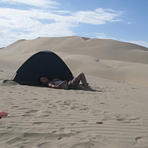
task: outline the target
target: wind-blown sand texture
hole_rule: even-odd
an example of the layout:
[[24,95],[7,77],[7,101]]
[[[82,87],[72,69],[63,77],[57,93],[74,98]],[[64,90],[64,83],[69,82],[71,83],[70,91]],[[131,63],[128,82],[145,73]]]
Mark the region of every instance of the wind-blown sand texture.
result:
[[[32,40],[20,40],[0,50],[0,110],[3,110],[7,112],[9,116],[5,118],[0,119],[0,147],[5,148],[89,148],[148,148],[148,57],[148,48],[133,44],[121,42],[113,40],[101,39],[92,39],[74,36],[73,37],[39,38]],[[53,51],[61,57],[75,75],[80,72],[84,72],[85,73],[89,83],[96,91],[72,90],[68,90],[54,89],[42,87],[37,87],[22,85],[10,82],[3,84],[3,80],[11,78],[19,67],[31,56],[37,52],[44,50]],[[98,123],[102,121],[102,125]]]

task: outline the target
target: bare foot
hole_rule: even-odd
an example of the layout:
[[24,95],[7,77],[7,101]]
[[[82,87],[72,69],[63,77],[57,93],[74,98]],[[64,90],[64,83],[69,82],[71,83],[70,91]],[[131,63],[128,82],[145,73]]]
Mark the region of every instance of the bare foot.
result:
[[86,90],[93,91],[93,89],[89,86],[88,86],[84,89]]

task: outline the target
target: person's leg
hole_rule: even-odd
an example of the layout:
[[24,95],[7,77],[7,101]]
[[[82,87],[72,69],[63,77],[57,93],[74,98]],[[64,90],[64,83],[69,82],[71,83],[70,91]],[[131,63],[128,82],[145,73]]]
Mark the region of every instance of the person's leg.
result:
[[77,75],[76,78],[77,80],[81,81],[86,90],[90,90],[91,89],[88,84],[85,76],[84,73],[81,73]]

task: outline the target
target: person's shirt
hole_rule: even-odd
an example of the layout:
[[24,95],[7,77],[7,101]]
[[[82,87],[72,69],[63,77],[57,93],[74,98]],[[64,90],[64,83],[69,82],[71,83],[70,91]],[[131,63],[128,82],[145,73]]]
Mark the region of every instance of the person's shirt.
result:
[[[68,84],[66,83],[62,85],[61,88],[64,89],[68,89]],[[57,81],[55,81],[54,84],[57,85],[61,83],[62,82],[64,81],[59,80]]]

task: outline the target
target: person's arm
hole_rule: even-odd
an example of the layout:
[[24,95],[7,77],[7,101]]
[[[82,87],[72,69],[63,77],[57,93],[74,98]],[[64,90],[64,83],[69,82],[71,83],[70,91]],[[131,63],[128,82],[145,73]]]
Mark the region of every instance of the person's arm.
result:
[[63,81],[57,85],[50,83],[49,82],[48,87],[57,89],[61,88],[63,84],[67,83],[67,81],[65,80]]

